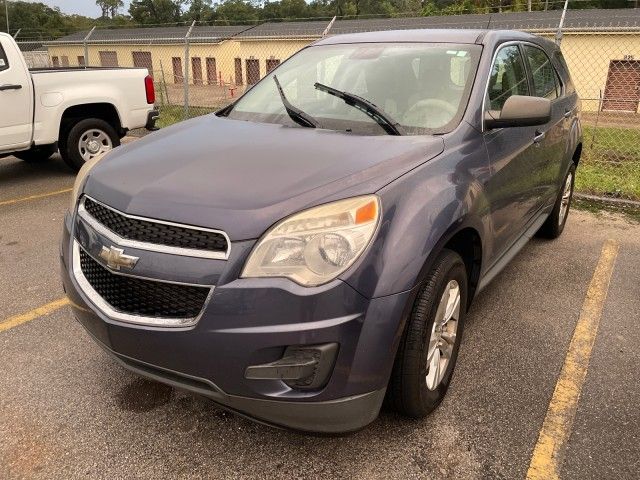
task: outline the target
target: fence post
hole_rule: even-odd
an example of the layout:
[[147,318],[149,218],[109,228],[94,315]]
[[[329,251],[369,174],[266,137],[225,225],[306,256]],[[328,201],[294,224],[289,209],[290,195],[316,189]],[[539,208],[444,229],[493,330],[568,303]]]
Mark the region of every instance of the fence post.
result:
[[562,39],[563,35],[562,31],[568,6],[568,0],[565,0],[565,1],[557,32],[556,31],[555,41],[558,46],[560,46]]
[[324,37],[328,34],[334,23],[336,19],[336,16],[334,16],[325,29],[322,34],[322,37]]
[[16,40],[18,36],[21,31],[21,28],[19,28],[16,32],[13,37],[14,39],[15,40]]
[[91,30],[89,32],[85,37],[83,41],[84,53],[84,65],[86,69],[89,65],[89,58],[88,41],[91,36],[95,30],[96,26],[93,26]]
[[190,58],[189,47],[190,47],[189,40],[192,31],[196,23],[194,19],[185,36],[185,55],[184,78],[183,82],[184,86],[184,118],[185,120],[189,118],[189,56]]

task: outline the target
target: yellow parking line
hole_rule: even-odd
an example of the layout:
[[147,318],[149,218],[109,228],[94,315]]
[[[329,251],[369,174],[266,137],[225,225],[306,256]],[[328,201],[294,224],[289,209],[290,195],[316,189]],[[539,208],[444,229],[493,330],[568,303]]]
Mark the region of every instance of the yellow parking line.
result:
[[13,205],[11,204],[21,203],[27,201],[34,200],[51,196],[72,192],[72,188],[66,188],[59,190],[45,193],[41,194],[33,195],[2,201],[0,201],[0,206]]
[[618,243],[608,239],[603,245],[599,261],[592,277],[570,345],[541,429],[537,443],[534,449],[526,479],[558,479],[562,460],[570,434],[582,387],[586,377],[589,362],[619,247]]
[[1,322],[0,323],[0,332],[2,332],[40,317],[51,313],[69,304],[68,298],[64,297],[34,309],[25,313],[13,316]]

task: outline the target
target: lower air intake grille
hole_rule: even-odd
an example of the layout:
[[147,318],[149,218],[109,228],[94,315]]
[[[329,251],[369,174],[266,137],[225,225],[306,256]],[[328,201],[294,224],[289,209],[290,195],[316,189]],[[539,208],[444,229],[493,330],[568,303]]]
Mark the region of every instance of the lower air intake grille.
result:
[[82,273],[92,287],[113,309],[126,314],[160,318],[190,319],[198,316],[202,309],[211,288],[167,283],[114,274],[101,265],[82,249],[80,249],[80,262]]

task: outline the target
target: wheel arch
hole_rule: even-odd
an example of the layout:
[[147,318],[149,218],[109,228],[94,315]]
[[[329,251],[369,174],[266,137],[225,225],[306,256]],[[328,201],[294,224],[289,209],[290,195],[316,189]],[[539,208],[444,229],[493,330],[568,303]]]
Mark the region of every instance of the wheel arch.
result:
[[475,222],[462,220],[458,222],[443,234],[434,246],[423,265],[417,278],[416,285],[420,285],[424,282],[436,259],[445,248],[453,251],[460,255],[464,262],[467,273],[468,285],[469,289],[467,297],[467,309],[469,308],[477,290],[480,278],[483,258],[483,242],[480,228],[474,224]]
[[93,118],[97,118],[105,121],[111,125],[121,137],[125,134],[120,117],[116,108],[112,103],[89,103],[76,105],[69,107],[63,112],[60,123],[59,138],[63,143],[66,135],[75,123],[84,119]]
[[581,142],[577,144],[577,145],[572,156],[572,160],[575,166],[577,167],[581,158],[583,146],[582,142]]

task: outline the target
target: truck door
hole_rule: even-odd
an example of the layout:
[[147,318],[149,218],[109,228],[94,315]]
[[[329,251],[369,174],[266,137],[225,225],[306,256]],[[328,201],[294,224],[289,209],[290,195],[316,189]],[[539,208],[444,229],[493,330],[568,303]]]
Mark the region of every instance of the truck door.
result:
[[22,55],[9,36],[3,35],[0,39],[0,113],[0,151],[10,151],[24,148],[30,145],[32,137],[32,123],[33,101],[30,75]]
[[[487,189],[494,232],[494,242],[495,254],[500,257],[524,232],[535,211],[539,193],[535,159],[538,148],[537,143],[543,138],[534,126],[530,127],[519,127],[501,128],[485,131],[484,138],[491,165],[492,172]],[[489,80],[485,103],[485,110],[490,110],[498,116],[506,100],[512,95],[530,95],[529,83],[524,61],[518,43],[512,43],[501,47],[496,54]]]
[[568,138],[569,118],[573,109],[570,100],[563,96],[559,76],[549,58],[542,48],[530,44],[523,44],[524,55],[531,78],[532,95],[549,99],[552,106],[552,117],[550,123],[538,127],[538,131],[545,134],[534,150],[536,155],[532,159],[537,181],[534,186],[538,191],[537,196],[540,200],[540,207],[551,204],[555,202],[560,182],[564,180],[566,169],[566,164],[563,160],[565,156],[566,142]]

